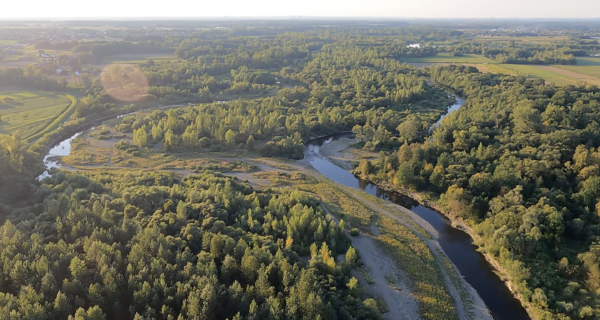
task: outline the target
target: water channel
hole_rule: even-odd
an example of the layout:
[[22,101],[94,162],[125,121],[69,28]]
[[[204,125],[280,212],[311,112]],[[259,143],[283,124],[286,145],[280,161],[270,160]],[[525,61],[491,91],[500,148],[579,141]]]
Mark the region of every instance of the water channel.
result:
[[[320,154],[321,146],[337,139],[352,138],[352,134],[344,133],[309,141],[305,153],[307,159],[314,168],[329,179],[345,186],[365,191],[370,194],[410,209],[431,224],[439,234],[438,241],[449,258],[457,267],[468,283],[476,289],[496,320],[526,320],[530,319],[527,313],[518,300],[512,294],[501,279],[494,273],[492,268],[482,254],[476,251],[477,247],[473,245],[471,237],[467,233],[451,226],[451,222],[443,215],[429,208],[420,205],[410,198],[401,194],[384,190],[369,182],[359,179],[349,172],[335,165]],[[464,99],[457,97],[457,102],[448,108],[448,113],[441,118],[433,127],[437,126],[444,117],[460,108],[464,103]]]

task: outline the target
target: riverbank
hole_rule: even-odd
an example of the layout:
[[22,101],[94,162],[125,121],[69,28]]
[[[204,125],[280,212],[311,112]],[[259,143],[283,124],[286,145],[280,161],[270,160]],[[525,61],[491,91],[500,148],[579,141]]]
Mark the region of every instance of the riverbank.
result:
[[[435,228],[415,213],[406,208],[388,201],[378,200],[353,189],[348,189],[351,194],[362,202],[368,204],[370,209],[380,214],[380,219],[386,216],[403,225],[414,233],[421,241],[427,245],[428,251],[432,254],[442,276],[443,281],[448,290],[454,302],[459,319],[493,319],[487,306],[476,290],[461,275],[456,265],[454,265],[442,248],[438,240],[439,235]],[[345,169],[350,168],[352,163],[357,159],[357,155],[364,157],[373,157],[371,153],[362,154],[349,147],[355,143],[355,139],[341,138],[337,140],[329,140],[321,146],[320,150],[310,147],[306,158],[313,161],[320,156],[325,156],[335,164],[331,169],[320,168],[316,170],[335,174],[333,172],[336,165]],[[388,228],[389,226],[380,225],[379,228]],[[316,162],[311,164],[315,166]]]
[[[378,181],[372,180],[367,177],[360,177],[362,180],[367,181],[377,186],[381,189],[403,195],[417,202],[421,205],[436,211],[448,219],[453,227],[466,233],[473,239],[473,243],[491,267],[494,272],[500,279],[512,294],[521,304],[531,319],[537,320],[530,305],[517,291],[517,287],[508,273],[496,259],[491,254],[487,252],[483,246],[483,241],[467,222],[460,218],[453,217],[449,214],[440,206],[436,203],[427,199],[423,194],[399,187],[393,185],[386,181]],[[356,154],[349,147],[357,141],[354,139],[340,139],[330,143],[324,144],[321,148],[321,153],[334,163],[344,169],[349,170],[351,164],[359,160],[352,156]],[[468,282],[464,280],[464,276],[460,275],[467,288],[480,298],[478,293]],[[414,220],[427,230],[427,227],[422,224],[430,225],[420,217]],[[412,213],[411,218],[418,215]],[[409,209],[403,208],[405,210],[411,212]],[[456,266],[452,266],[457,270]]]

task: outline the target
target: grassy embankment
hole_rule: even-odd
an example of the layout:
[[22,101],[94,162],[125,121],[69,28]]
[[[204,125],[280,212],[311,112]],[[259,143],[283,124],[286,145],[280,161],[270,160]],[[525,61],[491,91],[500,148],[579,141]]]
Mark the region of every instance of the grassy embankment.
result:
[[[6,134],[10,134],[15,131],[19,130],[24,138],[31,140],[41,136],[45,133],[56,128],[70,116],[74,110],[77,103],[77,99],[69,95],[65,96],[57,93],[40,91],[0,91],[0,133]],[[11,99],[3,102],[5,98]]]

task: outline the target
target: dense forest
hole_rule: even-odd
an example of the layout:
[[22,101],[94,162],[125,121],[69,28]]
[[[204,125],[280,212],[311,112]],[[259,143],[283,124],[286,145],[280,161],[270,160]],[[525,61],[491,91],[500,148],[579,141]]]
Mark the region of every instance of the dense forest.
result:
[[[181,180],[172,173],[112,173],[87,176],[60,173],[44,180],[38,191],[45,196],[42,213],[35,215],[21,215],[1,226],[0,265],[0,311],[12,319],[318,319],[379,319],[379,312],[373,300],[365,302],[359,300],[361,288],[349,272],[359,259],[343,231],[343,221],[339,225],[321,209],[320,200],[296,190],[255,191],[248,185],[218,174],[207,172]],[[341,254],[346,255],[342,263],[333,258]]]
[[466,105],[443,121],[430,135],[409,137],[397,151],[382,153],[377,161],[363,161],[353,172],[367,178],[421,192],[433,200],[452,216],[468,220],[483,240],[485,249],[496,256],[518,286],[518,290],[533,306],[541,319],[595,319],[600,313],[600,257],[599,252],[600,226],[599,203],[600,197],[598,172],[600,139],[600,90],[596,87],[562,87],[546,86],[541,82],[506,76],[469,72],[466,67],[454,67],[430,69],[431,80],[453,89],[467,97]]

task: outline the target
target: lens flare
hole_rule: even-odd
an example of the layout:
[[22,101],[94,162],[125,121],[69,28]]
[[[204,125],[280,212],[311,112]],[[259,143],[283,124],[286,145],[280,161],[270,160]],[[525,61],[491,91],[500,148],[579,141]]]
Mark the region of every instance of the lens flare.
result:
[[141,101],[148,92],[149,83],[147,78],[137,66],[129,64],[109,64],[103,71],[100,78],[105,91],[114,98],[121,101],[133,102],[133,101]]

